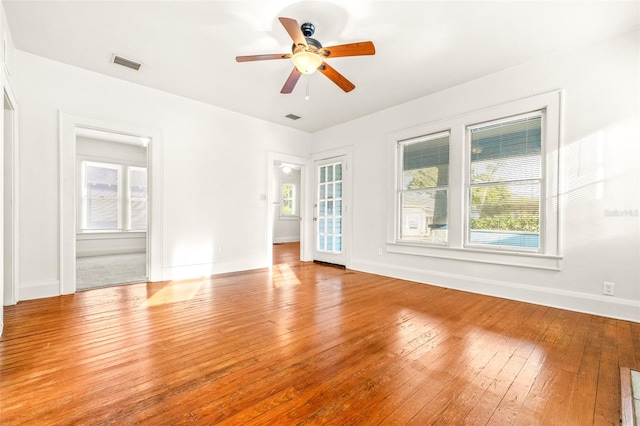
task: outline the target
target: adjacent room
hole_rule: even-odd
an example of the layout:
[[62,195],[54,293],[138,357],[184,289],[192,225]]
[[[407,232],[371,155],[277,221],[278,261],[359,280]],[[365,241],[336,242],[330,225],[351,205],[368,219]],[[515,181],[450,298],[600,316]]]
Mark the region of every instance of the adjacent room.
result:
[[76,132],[77,180],[76,250],[76,290],[84,290],[105,286],[147,281],[146,231],[147,225],[147,137],[130,136],[109,132],[78,128]]
[[177,1],[1,0],[3,116],[2,185],[0,352],[0,424],[416,424],[635,425],[640,411],[640,117],[640,3],[636,1]]

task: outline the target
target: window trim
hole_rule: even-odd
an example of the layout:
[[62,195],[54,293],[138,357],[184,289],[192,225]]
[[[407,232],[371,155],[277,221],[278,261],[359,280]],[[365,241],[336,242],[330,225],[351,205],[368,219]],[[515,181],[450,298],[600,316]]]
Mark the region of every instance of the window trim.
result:
[[[123,167],[119,164],[88,160],[83,160],[80,162],[81,180],[80,205],[80,219],[78,222],[79,231],[82,233],[91,232],[122,232],[123,228],[125,224],[123,220],[122,210],[124,189],[122,184],[123,182]],[[103,168],[117,171],[117,194],[116,198],[117,202],[117,229],[91,229],[85,228],[87,225],[87,203],[88,199],[87,192],[87,173],[86,168],[91,166]]]
[[[290,180],[280,180],[280,209],[279,214],[280,218],[285,220],[290,219],[297,219],[299,216],[298,210],[296,205],[297,201],[297,185],[296,181]],[[292,189],[292,195],[291,199],[292,205],[292,214],[285,214],[284,209],[284,185],[291,185]]]
[[[127,178],[126,185],[127,196],[123,201],[126,205],[126,210],[124,213],[125,222],[124,227],[124,232],[146,232],[146,229],[133,228],[131,215],[132,211],[132,201],[144,201],[147,207],[147,229],[148,227],[148,211],[149,193],[148,168],[143,166],[129,165],[121,165],[126,171]],[[132,188],[131,183],[133,179],[131,176],[134,170],[145,171],[147,179],[146,196],[144,199],[140,198],[136,198],[132,196]]]
[[[544,213],[546,202],[546,188],[544,184],[547,178],[545,174],[546,166],[546,133],[546,109],[542,109],[509,116],[493,120],[470,124],[466,126],[465,133],[465,166],[466,170],[465,179],[465,205],[464,209],[465,217],[464,241],[463,246],[470,249],[481,250],[486,249],[508,253],[512,252],[545,254],[545,235],[544,228],[547,221]],[[470,216],[471,210],[471,188],[482,186],[482,184],[471,184],[471,134],[473,129],[480,127],[508,123],[520,119],[541,116],[541,174],[540,178],[531,180],[540,183],[540,199],[539,248],[532,248],[508,246],[490,246],[486,244],[471,243],[470,239],[471,237]],[[504,182],[492,181],[492,185],[502,184],[505,185],[510,182]]]
[[[105,234],[111,235],[122,234],[130,234],[141,233],[146,234],[149,224],[147,220],[147,230],[135,229],[127,229],[130,227],[129,208],[130,197],[129,176],[129,169],[134,168],[143,169],[147,169],[147,177],[149,177],[149,168],[136,162],[121,162],[115,159],[98,158],[91,156],[83,156],[77,157],[78,177],[78,191],[77,210],[78,220],[76,220],[76,235]],[[86,183],[85,164],[92,164],[114,169],[118,169],[118,229],[84,229],[86,220],[85,216],[86,212]],[[149,185],[147,188],[147,211],[149,208]]]
[[[560,229],[559,168],[562,132],[561,121],[563,91],[557,90],[491,107],[439,121],[391,132],[388,136],[388,164],[389,168],[388,197],[387,252],[503,265],[559,270],[561,259]],[[540,110],[544,111],[542,166],[540,251],[518,251],[466,245],[467,213],[467,183],[469,179],[469,142],[466,135],[468,127],[472,125],[520,115]],[[408,243],[398,240],[398,199],[397,195],[398,181],[398,142],[448,130],[450,134],[448,244],[442,245]]]
[[[447,209],[448,211],[450,193],[450,174],[447,178],[447,185],[442,185],[416,190],[404,189],[403,183],[404,173],[404,150],[407,145],[420,143],[438,139],[448,136],[449,151],[451,142],[451,131],[449,129],[432,133],[419,135],[414,137],[397,141],[396,146],[396,155],[397,159],[396,166],[396,175],[395,188],[396,194],[395,206],[397,217],[395,238],[395,242],[404,244],[429,245],[448,247],[448,235],[446,241],[427,241],[415,242],[402,238],[403,219],[402,204],[402,197],[404,193],[423,190],[432,191],[445,190],[447,195]],[[450,162],[446,165],[449,169],[447,173],[449,174],[450,166]],[[448,221],[448,212],[447,213],[447,223]]]

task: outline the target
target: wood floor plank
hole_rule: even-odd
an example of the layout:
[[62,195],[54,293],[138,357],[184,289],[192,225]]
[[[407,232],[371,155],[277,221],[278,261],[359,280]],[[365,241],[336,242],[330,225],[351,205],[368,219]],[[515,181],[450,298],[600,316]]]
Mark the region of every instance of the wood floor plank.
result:
[[600,359],[600,366],[598,374],[597,390],[594,414],[594,425],[600,425],[619,424],[621,416],[619,363],[617,349],[617,321],[605,318],[603,322],[603,333],[602,344],[603,350]]
[[80,292],[72,295],[22,302],[4,309],[5,331],[0,340],[0,423],[4,425],[211,424],[231,425],[298,424],[533,424],[618,424],[620,413],[620,365],[640,369],[640,324],[620,321],[298,261],[298,244],[274,245],[274,268],[219,275],[196,280],[136,284]]

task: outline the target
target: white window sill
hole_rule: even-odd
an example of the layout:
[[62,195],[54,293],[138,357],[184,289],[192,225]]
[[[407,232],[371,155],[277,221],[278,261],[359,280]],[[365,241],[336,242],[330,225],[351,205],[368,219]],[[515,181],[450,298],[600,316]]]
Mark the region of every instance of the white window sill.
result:
[[514,266],[559,271],[562,256],[549,255],[545,255],[537,253],[519,252],[511,252],[471,248],[457,248],[438,246],[429,246],[416,244],[398,243],[387,243],[386,248],[388,252],[393,253],[413,255],[464,261],[484,263],[508,266]]
[[296,216],[292,215],[288,216],[281,216],[283,215],[279,216],[279,220],[284,221],[300,221],[300,216]]

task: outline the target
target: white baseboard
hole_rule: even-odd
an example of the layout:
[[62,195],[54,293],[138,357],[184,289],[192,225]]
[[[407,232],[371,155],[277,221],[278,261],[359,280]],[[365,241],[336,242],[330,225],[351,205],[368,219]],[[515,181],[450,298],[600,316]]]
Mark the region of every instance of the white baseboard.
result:
[[354,270],[432,285],[525,302],[546,306],[640,323],[640,301],[624,299],[608,296],[594,295],[571,291],[540,287],[524,284],[468,276],[459,274],[428,271],[414,268],[405,268],[392,265],[375,263],[359,260],[351,260],[349,267]]
[[146,250],[144,249],[122,247],[122,248],[96,249],[86,249],[77,252],[77,257],[107,256],[108,255],[132,254],[139,253],[145,253]]
[[212,263],[208,263],[189,265],[180,265],[164,268],[162,280],[175,280],[190,279],[208,277],[212,275],[266,268],[268,266],[263,262],[238,261],[240,262]]
[[43,282],[25,283],[18,288],[18,296],[20,301],[29,300],[58,296],[60,295],[60,283],[57,279],[53,281]]
[[274,237],[274,243],[285,243],[296,242],[300,242],[300,237],[298,236],[292,236],[288,237]]

